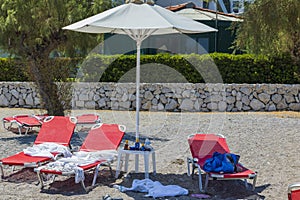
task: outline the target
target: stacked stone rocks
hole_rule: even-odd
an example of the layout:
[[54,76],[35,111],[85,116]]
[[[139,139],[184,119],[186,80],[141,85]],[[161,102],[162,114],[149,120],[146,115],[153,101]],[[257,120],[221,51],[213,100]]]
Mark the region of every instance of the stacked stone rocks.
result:
[[37,92],[36,91],[35,85],[33,83],[15,82],[0,82],[0,107],[12,107],[33,108],[40,108],[40,99]]
[[[185,83],[161,83],[145,84],[140,85],[140,109],[154,111],[187,111],[195,112],[199,111],[203,112],[214,111],[227,112],[250,111],[281,111],[285,110],[300,111],[300,85],[270,84],[207,84],[201,83],[197,84]],[[136,95],[135,93],[136,87],[135,83],[73,83],[73,92],[72,107],[75,109],[94,109],[117,110],[135,110],[136,102]],[[15,107],[38,108],[40,105],[40,101],[32,83],[0,83],[0,106],[5,107]]]

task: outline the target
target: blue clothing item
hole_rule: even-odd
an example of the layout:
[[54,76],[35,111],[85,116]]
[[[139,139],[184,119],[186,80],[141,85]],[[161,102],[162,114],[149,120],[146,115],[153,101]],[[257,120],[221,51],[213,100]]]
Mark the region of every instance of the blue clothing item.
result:
[[236,166],[238,163],[240,156],[235,154],[230,153],[226,153],[222,154],[218,152],[214,152],[213,156],[205,161],[205,163],[203,167],[203,170],[207,172],[227,173],[232,173],[236,172]]

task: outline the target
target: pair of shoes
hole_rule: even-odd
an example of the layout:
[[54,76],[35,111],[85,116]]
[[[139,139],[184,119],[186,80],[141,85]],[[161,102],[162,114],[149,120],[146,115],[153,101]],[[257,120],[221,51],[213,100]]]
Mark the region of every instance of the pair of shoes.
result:
[[103,199],[101,200],[123,200],[123,198],[113,198],[108,194],[107,194],[101,198]]

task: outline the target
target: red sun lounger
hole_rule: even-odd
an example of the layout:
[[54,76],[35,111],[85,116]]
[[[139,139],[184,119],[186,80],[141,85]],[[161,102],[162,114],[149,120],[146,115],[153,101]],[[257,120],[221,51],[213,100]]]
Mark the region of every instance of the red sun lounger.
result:
[[[4,128],[11,131],[14,131],[14,124],[17,125],[17,128],[15,128],[19,133],[20,134],[25,133],[25,135],[29,132],[33,130],[34,127],[40,128],[44,119],[49,115],[17,115],[10,117],[6,117],[2,119]],[[9,125],[7,126],[5,125],[9,123]]]
[[[188,167],[188,175],[190,175],[190,166],[192,163],[192,175],[194,175],[194,170],[198,168],[199,182],[199,188],[201,192],[205,191],[208,185],[208,180],[225,180],[244,179],[246,187],[248,186],[247,179],[253,179],[252,189],[254,190],[257,176],[256,172],[246,168],[240,163],[238,163],[238,172],[230,173],[223,173],[207,172],[203,170],[203,168],[205,161],[213,156],[214,152],[218,152],[222,154],[226,153],[230,153],[225,137],[221,135],[209,134],[196,134],[188,136],[188,141],[192,157],[187,159]],[[205,186],[203,191],[201,172],[206,174]]]
[[[36,138],[34,145],[46,143],[54,143],[59,144],[65,146],[69,146],[72,135],[76,125],[76,118],[72,117],[55,116],[46,117]],[[1,177],[4,178],[4,174],[3,165],[13,166],[32,167],[37,167],[46,162],[52,159],[48,157],[43,157],[31,156],[26,154],[22,151],[14,155],[1,159],[0,161]],[[57,152],[50,152],[55,155]]]
[[98,115],[94,114],[84,114],[82,115],[76,116],[77,120],[77,124],[93,124],[100,123],[100,119]]
[[[88,133],[80,149],[78,153],[95,153],[107,151],[112,150],[117,150],[123,137],[125,133],[125,126],[121,125],[113,124],[101,124],[101,123],[93,126]],[[67,176],[76,176],[75,170],[70,170],[68,171],[63,169],[59,170],[52,167],[56,164],[60,162],[60,158],[57,161],[51,162],[43,166],[34,169],[37,174],[41,184],[41,190],[44,186],[42,174],[47,174]],[[94,176],[92,184],[93,187],[95,185],[98,174],[99,168],[102,166],[108,166],[112,172],[111,166],[110,165],[113,161],[113,159],[105,159],[101,158],[85,165],[78,165],[79,168],[84,172],[94,169]],[[86,186],[85,188],[84,179],[79,181],[86,192]],[[77,156],[72,156],[71,158]]]
[[288,186],[288,200],[300,200],[300,182],[296,183],[295,183]]

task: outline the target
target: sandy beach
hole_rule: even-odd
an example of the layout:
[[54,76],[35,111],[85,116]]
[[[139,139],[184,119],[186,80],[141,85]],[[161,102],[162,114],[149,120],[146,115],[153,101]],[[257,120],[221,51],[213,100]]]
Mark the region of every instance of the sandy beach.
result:
[[[194,199],[190,195],[199,193],[198,184],[198,177],[192,178],[186,175],[187,169],[186,158],[191,156],[187,140],[187,135],[195,133],[220,133],[226,136],[228,145],[232,152],[240,155],[240,162],[250,169],[259,172],[255,191],[247,190],[242,181],[210,181],[207,193],[212,197],[209,199],[259,199],[282,200],[287,199],[287,188],[289,184],[300,181],[300,164],[299,153],[300,145],[299,141],[300,135],[300,114],[293,112],[272,112],[266,113],[262,112],[256,113],[252,112],[236,113],[180,113],[158,112],[141,112],[140,121],[141,141],[149,138],[156,151],[157,175],[150,174],[150,178],[154,181],[159,181],[165,185],[178,185],[189,190],[189,196],[169,197],[160,199],[177,199],[181,200]],[[109,171],[105,169],[99,173],[96,186],[91,188],[93,174],[87,174],[85,182],[89,189],[89,193],[84,193],[80,184],[74,184],[74,178],[60,177],[52,184],[41,190],[37,184],[38,180],[36,174],[30,169],[17,168],[13,173],[10,168],[5,167],[4,170],[7,177],[0,182],[1,199],[100,199],[107,194],[114,198],[133,199],[153,199],[148,197],[144,197],[145,193],[130,192],[122,193],[111,186],[117,184],[127,187],[131,186],[133,179],[144,179],[142,160],[139,173],[130,172],[126,177],[122,173],[119,179],[111,177]],[[135,137],[135,112],[123,111],[74,110],[67,113],[74,116],[84,113],[95,113],[99,115],[103,123],[116,123],[125,125],[127,129],[124,139],[128,139],[132,145]],[[33,133],[26,135],[21,135],[5,130],[1,124],[0,131],[0,157],[3,158],[16,153],[33,144],[37,133]],[[22,109],[0,108],[0,118],[20,114],[39,114],[43,111],[36,109]],[[130,160],[129,170],[134,170],[133,160]],[[116,161],[113,166],[114,173],[116,168]],[[73,138],[71,144],[76,145]]]

